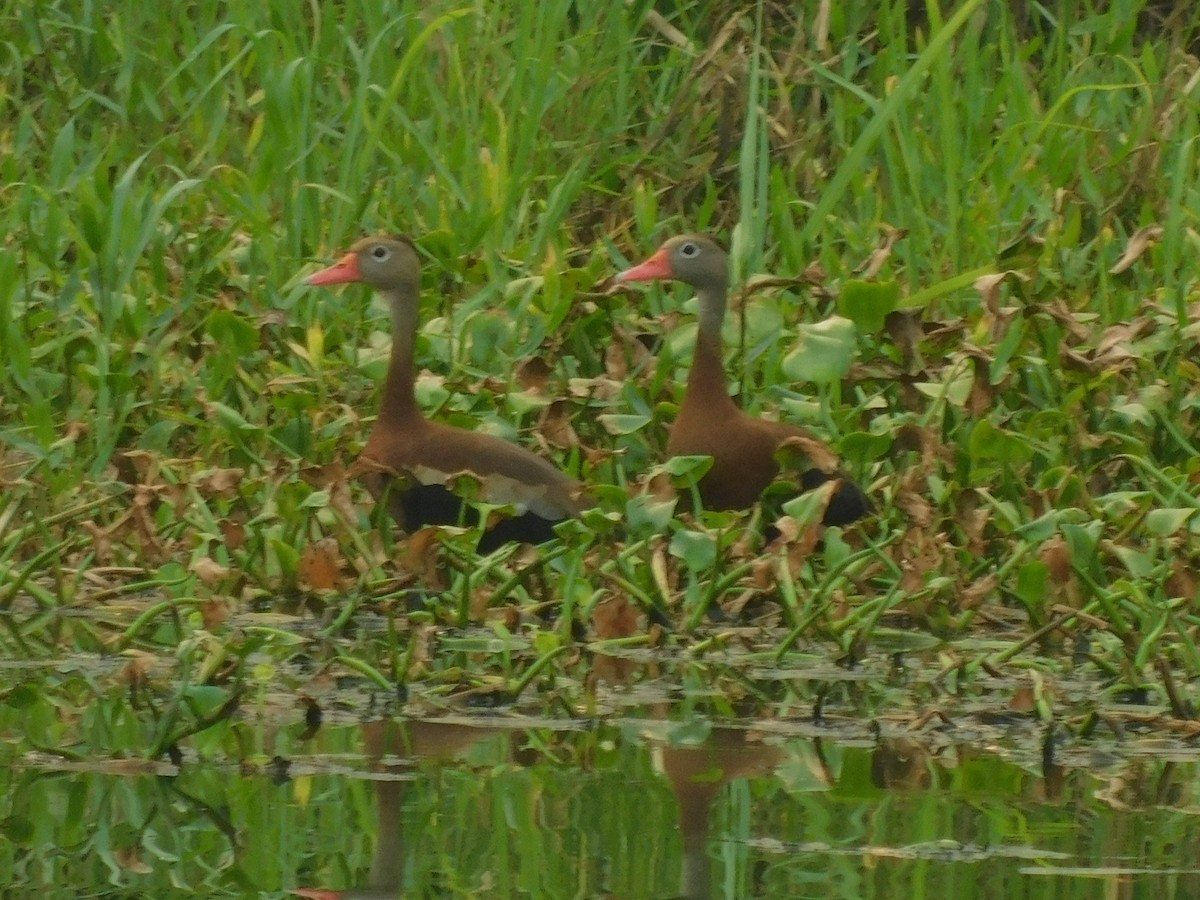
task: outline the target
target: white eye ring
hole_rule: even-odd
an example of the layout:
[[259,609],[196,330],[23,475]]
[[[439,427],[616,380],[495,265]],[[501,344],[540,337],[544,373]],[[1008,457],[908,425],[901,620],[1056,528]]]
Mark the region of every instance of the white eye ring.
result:
[[679,251],[682,256],[686,258],[691,258],[697,256],[699,252],[698,246],[694,243],[690,242],[686,242],[680,246]]
[[391,256],[391,251],[385,246],[381,245],[377,245],[371,249],[371,257],[376,261],[382,262],[387,260]]

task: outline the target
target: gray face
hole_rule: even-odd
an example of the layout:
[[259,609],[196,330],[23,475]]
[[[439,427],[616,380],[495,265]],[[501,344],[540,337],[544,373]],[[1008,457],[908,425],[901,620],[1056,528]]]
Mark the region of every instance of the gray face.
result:
[[703,235],[681,235],[667,241],[663,246],[667,254],[673,277],[695,288],[724,288],[728,279],[728,257],[724,250],[711,239]]
[[388,289],[399,287],[413,289],[420,284],[420,261],[413,247],[408,241],[391,238],[367,238],[356,243],[350,250],[357,255],[359,269],[363,281],[377,288]]

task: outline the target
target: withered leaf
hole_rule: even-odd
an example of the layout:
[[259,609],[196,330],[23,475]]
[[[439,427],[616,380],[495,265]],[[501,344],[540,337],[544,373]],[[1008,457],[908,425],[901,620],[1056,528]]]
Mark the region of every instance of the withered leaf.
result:
[[222,519],[219,524],[226,549],[231,552],[238,550],[246,543],[247,531],[244,523],[233,519]]
[[967,399],[966,408],[971,417],[980,418],[992,409],[993,403],[994,391],[990,381],[990,362],[981,355],[974,355],[972,359],[973,365],[973,376],[971,389]]
[[775,451],[775,457],[785,469],[804,469],[814,467],[827,474],[832,474],[838,471],[840,464],[838,457],[825,443],[810,435],[794,435],[784,439]]
[[203,557],[192,562],[190,569],[205,585],[212,587],[219,583],[230,574],[230,568],[218,563],[210,557]]
[[327,537],[309,544],[301,553],[298,565],[298,575],[314,590],[327,590],[337,588],[340,582],[340,569],[343,561],[336,539]]
[[878,245],[865,262],[854,271],[861,274],[864,279],[869,280],[875,278],[882,269],[892,252],[895,243],[909,234],[907,229],[884,226],[884,232]]
[[961,591],[959,601],[959,608],[965,610],[972,609],[978,606],[994,593],[999,580],[999,576],[994,571],[970,583]]
[[922,310],[918,308],[910,309],[893,310],[886,315],[884,322],[885,329],[900,352],[909,370],[924,366],[919,347],[924,335],[922,324]]
[[524,390],[542,394],[546,392],[553,369],[541,355],[524,359],[517,367],[515,373],[517,381]]
[[209,631],[213,631],[225,622],[230,612],[230,608],[227,602],[221,599],[211,599],[203,603],[199,607],[204,628]]
[[143,651],[135,650],[126,650],[122,655],[129,658],[129,662],[117,674],[118,681],[135,687],[140,686],[144,683],[156,659],[154,655]]
[[1163,237],[1165,230],[1161,225],[1151,224],[1138,229],[1130,238],[1120,259],[1109,269],[1109,274],[1119,274],[1129,269],[1146,251],[1151,246]]
[[1024,686],[1017,689],[1014,694],[1009,703],[1009,708],[1015,712],[1027,713],[1036,709],[1036,696],[1032,687]]
[[1063,585],[1069,582],[1073,574],[1071,548],[1061,534],[1056,534],[1043,542],[1039,555],[1040,560],[1046,565],[1051,580],[1058,585]]
[[548,445],[561,449],[571,449],[579,446],[580,441],[573,427],[570,414],[571,406],[567,401],[559,399],[552,402],[542,410],[539,419],[539,431]]
[[927,528],[931,525],[933,518],[933,508],[929,501],[914,491],[908,489],[904,489],[897,492],[895,498],[895,504],[909,519],[913,525],[919,528]]
[[210,470],[197,479],[194,485],[201,496],[231,497],[236,495],[236,491],[244,476],[244,468],[219,468]]
[[1154,331],[1157,325],[1152,318],[1142,316],[1129,321],[1116,324],[1106,328],[1097,345],[1095,352],[1096,358],[1114,355],[1124,357],[1130,355],[1126,350],[1118,350],[1122,345],[1133,341],[1144,335]]
[[404,555],[404,564],[407,569],[432,587],[439,589],[444,588],[444,580],[438,566],[439,530],[435,525],[421,529],[410,535],[406,543]]
[[117,848],[114,854],[114,858],[122,868],[135,874],[144,875],[152,873],[154,869],[142,859],[140,848],[132,847]]
[[593,631],[597,639],[606,640],[630,637],[638,631],[639,612],[623,594],[615,594],[607,597],[595,605],[592,614]]

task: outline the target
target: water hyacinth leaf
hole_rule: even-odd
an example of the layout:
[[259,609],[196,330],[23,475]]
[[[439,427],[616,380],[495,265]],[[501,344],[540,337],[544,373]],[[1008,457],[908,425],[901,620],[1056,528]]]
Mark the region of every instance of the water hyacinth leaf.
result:
[[4,701],[8,706],[18,710],[24,710],[29,708],[37,702],[37,694],[32,686],[25,684],[21,684],[11,689],[5,696]]
[[1192,508],[1161,508],[1151,510],[1146,514],[1145,524],[1147,532],[1154,537],[1169,537],[1186,528],[1190,519],[1200,519],[1200,509]]
[[1154,553],[1126,546],[1113,546],[1112,551],[1120,560],[1130,575],[1138,579],[1150,579],[1154,573],[1156,562]]
[[751,343],[767,340],[773,340],[779,335],[785,324],[784,314],[779,304],[770,298],[760,298],[746,304],[743,311],[747,340]]
[[1049,569],[1047,564],[1039,560],[1034,560],[1023,565],[1018,569],[1015,592],[1030,608],[1040,608],[1046,600],[1049,582]]
[[887,315],[896,309],[900,296],[900,287],[897,281],[878,282],[859,280],[851,280],[844,284],[838,297],[837,305],[838,311],[842,316],[852,321],[859,331],[865,334],[875,334],[881,332]]
[[814,524],[820,522],[824,514],[835,485],[834,481],[829,481],[814,489],[803,492],[782,504],[782,511],[788,516],[803,524]]
[[793,348],[782,360],[781,367],[785,376],[793,382],[823,384],[838,381],[848,373],[856,352],[856,329],[852,320],[839,316],[835,316],[814,324],[802,324],[797,327],[797,341]]
[[675,499],[663,501],[649,495],[640,495],[630,499],[626,507],[626,516],[629,526],[634,532],[658,534],[666,532],[673,517],[676,503]]
[[971,458],[976,461],[993,461],[1007,463],[1023,463],[1032,457],[1033,449],[1025,438],[1010,431],[998,428],[987,419],[978,421],[972,431],[968,444],[968,448]]
[[893,435],[886,433],[879,434],[868,432],[858,431],[843,435],[838,446],[843,458],[860,465],[869,461],[881,459],[886,456],[893,443]]
[[706,532],[690,530],[678,530],[672,537],[670,544],[670,554],[683,561],[690,571],[697,573],[705,571],[713,566],[717,558],[717,542],[715,536]]
[[330,500],[330,492],[327,490],[317,490],[308,495],[301,503],[300,508],[323,509],[329,506]]
[[486,366],[493,360],[506,355],[500,351],[507,342],[511,333],[511,322],[500,316],[491,314],[481,314],[472,318],[464,330],[464,340],[469,352],[470,361],[473,365]]
[[638,431],[652,421],[650,416],[637,414],[601,414],[596,418],[609,434],[618,436],[632,434]]
[[659,468],[670,476],[672,484],[676,487],[686,487],[699,481],[711,468],[713,464],[713,458],[707,455],[701,456],[688,455],[673,457],[662,464]]
[[25,816],[13,814],[0,821],[0,833],[3,833],[7,840],[18,847],[31,843],[35,833],[32,820]]
[[1125,424],[1135,424],[1145,427],[1151,427],[1154,422],[1154,416],[1146,406],[1139,402],[1129,402],[1112,406],[1112,412],[1124,420]]
[[914,382],[913,387],[922,394],[932,399],[945,401],[956,407],[964,407],[973,387],[974,376],[968,367],[953,367],[947,372],[945,382]]

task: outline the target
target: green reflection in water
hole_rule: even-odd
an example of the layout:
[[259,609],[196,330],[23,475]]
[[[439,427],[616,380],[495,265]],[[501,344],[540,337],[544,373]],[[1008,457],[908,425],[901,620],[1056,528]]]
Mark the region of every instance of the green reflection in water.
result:
[[[4,841],[0,861],[12,891],[51,896],[287,895],[285,888],[336,889],[353,896],[729,897],[893,898],[988,897],[1004,898],[1187,897],[1200,895],[1200,876],[1190,863],[1197,836],[1194,796],[1195,763],[1135,758],[1102,770],[1052,769],[1047,778],[1032,766],[944,742],[936,752],[910,738],[884,739],[868,746],[808,738],[766,738],[753,731],[634,719],[589,730],[513,727],[521,721],[498,717],[434,721],[396,720],[321,729],[308,741],[297,730],[231,727],[225,737],[247,748],[246,765],[186,759],[183,768],[126,760],[73,762],[9,742],[2,774]],[[703,742],[671,746],[672,734]]]

